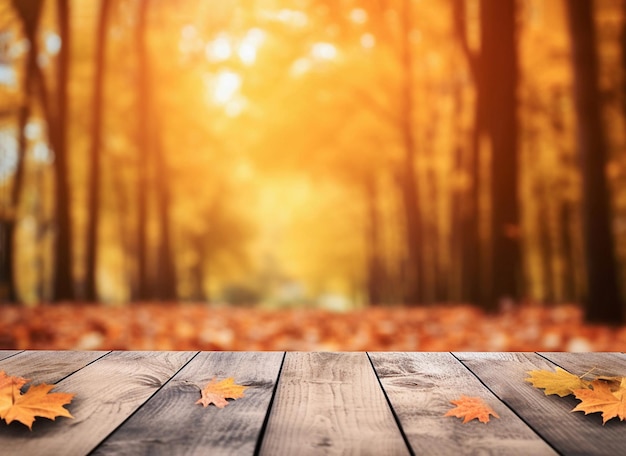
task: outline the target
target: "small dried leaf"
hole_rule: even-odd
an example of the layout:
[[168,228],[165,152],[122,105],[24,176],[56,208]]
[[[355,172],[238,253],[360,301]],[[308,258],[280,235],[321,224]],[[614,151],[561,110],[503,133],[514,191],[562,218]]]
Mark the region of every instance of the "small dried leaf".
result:
[[448,411],[444,416],[452,416],[464,419],[463,423],[466,423],[474,419],[478,419],[481,422],[486,423],[490,420],[489,415],[493,415],[494,417],[499,418],[496,412],[481,399],[477,397],[469,397],[462,395],[460,399],[451,401],[450,402],[458,406]]
[[245,396],[243,392],[247,387],[245,386],[235,384],[233,378],[228,378],[217,382],[214,377],[205,387],[201,392],[202,396],[195,404],[201,404],[205,407],[212,404],[219,408],[224,408],[228,403],[227,399],[237,399]]

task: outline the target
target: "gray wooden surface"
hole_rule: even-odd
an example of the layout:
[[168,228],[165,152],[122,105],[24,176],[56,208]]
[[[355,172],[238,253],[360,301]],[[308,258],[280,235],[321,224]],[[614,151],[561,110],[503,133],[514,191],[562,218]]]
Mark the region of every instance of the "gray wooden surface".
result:
[[[68,408],[75,419],[59,418],[54,422],[40,418],[34,423],[32,432],[18,423],[13,423],[9,426],[0,426],[0,447],[4,454],[27,455],[85,455],[93,449],[181,368],[195,353],[185,352],[112,352],[63,379],[57,385],[57,391],[75,393],[75,397]],[[38,356],[40,362],[49,365],[54,365],[54,359],[50,356]],[[24,375],[19,371],[10,371],[11,375]],[[39,355],[39,352],[27,352],[28,354]],[[32,383],[41,383],[38,377]]]
[[[370,357],[383,386],[413,448],[416,453],[433,455],[466,454],[554,455],[554,451],[469,371],[449,353],[370,353]],[[449,402],[458,398],[462,395],[479,397],[497,413],[500,418],[492,418],[488,424],[474,420],[464,425],[460,419],[444,417],[445,413],[455,406]]]
[[[545,396],[542,390],[535,388],[524,380],[530,370],[543,369],[554,370],[555,365],[545,357],[532,353],[458,353],[454,355],[459,359],[492,391],[542,437],[561,453],[569,455],[618,455],[626,453],[626,423],[615,419],[602,425],[601,413],[585,415],[581,412],[570,412],[579,403],[573,396],[559,397],[555,395]],[[574,374],[581,375],[595,366],[601,368],[603,373],[615,375],[624,375],[624,354],[616,354],[608,358],[603,354],[592,355],[576,354],[564,356],[556,354],[545,354],[555,361],[559,359],[559,365]]]
[[[54,391],[76,393],[71,405],[66,406],[75,418],[37,419],[31,431],[20,423],[0,424],[0,455],[185,455],[206,454],[217,455],[454,454],[507,454],[626,455],[626,422],[614,419],[602,425],[601,414],[571,413],[578,401],[572,397],[548,396],[525,381],[530,370],[561,367],[579,376],[592,369],[592,375],[626,376],[626,355],[620,353],[402,353],[160,352],[18,351],[0,350],[0,371],[32,379],[32,384],[56,384]],[[215,376],[218,380],[232,376],[238,384],[249,386],[244,396],[222,409],[195,405],[201,390]],[[476,420],[463,424],[461,419],[443,416],[461,395],[482,397],[501,417],[484,424]]]
[[19,376],[27,379],[31,379],[33,383],[37,384],[44,383],[53,384],[58,382],[67,376],[81,369],[90,363],[109,353],[105,351],[23,351],[0,361],[0,370],[4,370],[8,375]]
[[0,350],[0,360],[7,358],[16,354],[21,353],[21,350]]
[[[123,455],[127,454],[172,455],[178,454],[193,455],[219,454],[224,455],[252,455],[263,425],[284,354],[276,352],[243,352],[239,353],[213,352],[201,353],[192,360],[143,407],[98,447],[94,454]],[[214,377],[219,380],[233,376],[237,384],[248,386],[241,400],[231,401],[223,410],[210,406],[205,408],[194,403],[200,398],[200,391]]]
[[396,424],[390,408],[379,385],[366,353],[287,353],[277,390],[273,408],[261,448],[261,455],[367,454],[378,455],[395,455],[408,454],[408,449]]

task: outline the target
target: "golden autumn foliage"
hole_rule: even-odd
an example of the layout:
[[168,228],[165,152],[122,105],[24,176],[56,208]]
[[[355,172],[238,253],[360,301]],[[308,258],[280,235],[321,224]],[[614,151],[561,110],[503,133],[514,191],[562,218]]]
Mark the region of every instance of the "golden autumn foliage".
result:
[[459,399],[450,401],[453,404],[457,406],[449,411],[443,416],[451,416],[460,418],[464,418],[463,422],[464,424],[474,419],[478,419],[481,423],[486,423],[490,421],[490,414],[499,419],[498,414],[480,398],[476,397],[470,397],[463,395]]
[[[487,249],[489,140],[475,137],[479,96],[472,69],[456,31],[453,8],[467,2],[466,27],[469,49],[481,50],[479,2],[416,1],[411,15],[404,15],[403,2],[325,1],[210,2],[191,0],[182,4],[150,2],[149,14],[142,16],[136,2],[112,2],[102,39],[97,38],[102,2],[70,1],[67,142],[67,177],[72,196],[58,203],[70,205],[73,252],[69,257],[77,290],[83,288],[89,239],[97,240],[98,301],[125,302],[151,298],[137,295],[138,241],[144,238],[150,259],[164,259],[157,249],[167,241],[177,277],[171,279],[181,300],[229,299],[233,288],[244,285],[265,300],[286,301],[284,289],[297,284],[296,299],[314,300],[325,293],[339,293],[358,306],[371,302],[403,300],[407,250],[405,209],[398,177],[406,170],[404,131],[416,134],[414,164],[423,237],[418,269],[424,270],[424,302],[472,300],[464,261],[475,258],[464,250],[471,206],[478,207],[476,249]],[[519,238],[524,260],[518,275],[524,284],[523,296],[548,303],[581,301],[585,287],[580,215],[581,179],[577,155],[571,48],[563,2],[518,1],[520,226],[508,226],[507,232]],[[6,158],[0,161],[0,225],[14,226],[15,301],[33,304],[55,299],[52,286],[55,237],[55,151],[48,133],[58,130],[46,119],[43,94],[29,93],[26,82],[29,45],[14,1],[0,6],[0,138]],[[620,39],[624,18],[620,2],[596,2],[601,81],[611,160],[606,167],[613,190],[617,255],[622,265],[626,257],[626,238],[621,229],[626,206],[624,144],[624,70]],[[59,51],[65,48],[53,2],[44,3],[37,32],[41,70],[51,101],[57,98]],[[149,145],[138,140],[142,87],[147,87],[139,71],[138,36],[142,34],[150,70],[150,102],[156,125]],[[86,234],[93,207],[89,184],[92,146],[100,159],[97,237]],[[157,217],[155,195],[166,188],[169,193],[169,216]],[[23,150],[19,150],[18,118],[22,108],[30,108]],[[99,123],[94,104],[98,75],[102,77],[103,104]],[[403,67],[402,41],[409,43],[414,62],[412,71]],[[405,99],[415,99],[410,123],[401,122]],[[99,43],[104,47],[104,68],[99,72],[95,62]],[[139,217],[140,197],[149,194],[147,217]],[[24,165],[23,183],[16,193],[18,162]],[[414,28],[404,35],[399,22],[405,16]],[[499,71],[499,62],[483,62],[486,70]],[[101,141],[94,141],[93,125],[101,125]],[[153,149],[163,149],[158,167]],[[366,295],[378,286],[378,299]],[[8,292],[0,286],[0,300]]]
[[247,387],[245,386],[234,384],[234,378],[230,377],[218,382],[214,377],[201,392],[202,397],[196,403],[206,407],[211,404],[213,404],[218,408],[223,408],[228,405],[228,401],[225,399],[238,399],[244,397],[244,392]]
[[18,377],[8,376],[4,371],[0,371],[0,417],[8,424],[14,421],[19,421],[31,429],[36,417],[44,417],[53,420],[58,416],[73,418],[71,414],[63,406],[70,403],[74,395],[69,393],[49,393],[55,386],[45,384],[33,385],[23,394],[20,389],[31,380]]

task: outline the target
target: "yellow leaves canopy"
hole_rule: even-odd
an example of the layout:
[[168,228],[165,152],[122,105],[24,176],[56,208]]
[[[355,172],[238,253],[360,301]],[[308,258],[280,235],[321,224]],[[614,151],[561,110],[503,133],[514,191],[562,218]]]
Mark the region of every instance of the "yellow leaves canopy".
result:
[[19,377],[7,376],[4,371],[0,371],[0,417],[8,424],[14,421],[19,421],[31,429],[36,417],[45,417],[53,420],[58,416],[73,417],[63,406],[70,403],[75,394],[63,393],[49,393],[55,385],[40,384],[31,386],[26,393],[22,394],[20,388],[31,380]]
[[205,407],[212,404],[219,408],[224,408],[229,402],[225,399],[236,399],[244,397],[244,390],[248,387],[235,384],[232,377],[217,382],[214,377],[209,384],[201,391],[202,397],[195,404],[201,404]]

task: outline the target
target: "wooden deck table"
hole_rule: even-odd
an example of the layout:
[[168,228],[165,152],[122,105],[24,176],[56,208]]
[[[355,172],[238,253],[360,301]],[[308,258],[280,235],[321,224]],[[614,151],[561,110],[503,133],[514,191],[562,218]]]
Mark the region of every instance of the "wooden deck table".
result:
[[[524,381],[529,370],[563,368],[578,375],[593,369],[596,375],[626,375],[626,355],[622,353],[495,353],[279,352],[18,351],[0,350],[0,371],[31,379],[33,384],[56,383],[54,391],[76,393],[68,408],[75,418],[37,419],[31,431],[20,423],[0,424],[0,454],[5,455],[253,455],[394,455],[417,454],[626,455],[626,423],[615,418],[604,425],[600,414],[570,413],[578,401],[572,397],[548,396]],[[231,402],[224,409],[195,405],[201,390],[213,378],[234,377],[236,383],[248,386],[245,397]],[[482,397],[500,416],[485,424],[474,420],[464,425],[459,418],[442,416],[461,395]]]

